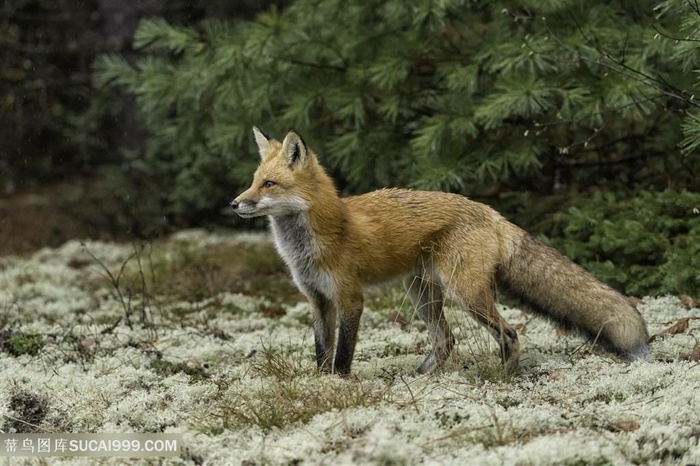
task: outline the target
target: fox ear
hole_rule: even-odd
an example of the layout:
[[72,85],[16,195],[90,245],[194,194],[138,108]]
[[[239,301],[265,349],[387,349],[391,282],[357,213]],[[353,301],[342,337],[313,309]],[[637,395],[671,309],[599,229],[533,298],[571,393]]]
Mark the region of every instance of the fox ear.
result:
[[290,131],[285,137],[282,146],[282,151],[287,157],[289,167],[293,169],[300,164],[305,163],[308,155],[308,149],[303,139],[295,131]]
[[254,126],[253,131],[254,137],[259,149],[260,156],[264,159],[269,150],[270,146],[270,142],[271,138],[268,135],[258,128]]

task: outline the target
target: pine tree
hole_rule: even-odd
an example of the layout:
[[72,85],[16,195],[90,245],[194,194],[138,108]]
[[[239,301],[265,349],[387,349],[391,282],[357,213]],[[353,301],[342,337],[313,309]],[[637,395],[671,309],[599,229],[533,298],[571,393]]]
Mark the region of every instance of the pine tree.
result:
[[150,136],[149,151],[133,161],[167,195],[163,204],[173,216],[213,213],[246,185],[257,162],[249,131],[254,124],[279,137],[292,127],[301,132],[338,179],[344,192],[356,192],[389,185],[456,191],[471,195],[518,190],[549,193],[566,188],[575,191],[599,185],[628,190],[637,187],[697,187],[697,158],[680,155],[679,142],[689,154],[700,145],[699,117],[689,97],[697,86],[698,50],[693,41],[676,42],[656,31],[696,31],[700,16],[680,0],[656,7],[648,2],[604,2],[573,0],[518,0],[506,3],[471,0],[328,0],[324,1],[298,0],[282,10],[272,8],[251,21],[234,23],[209,19],[197,27],[179,27],[158,19],[142,22],[134,42],[142,57],[133,67],[118,57],[105,57],[97,66],[96,83],[123,86],[136,96]]

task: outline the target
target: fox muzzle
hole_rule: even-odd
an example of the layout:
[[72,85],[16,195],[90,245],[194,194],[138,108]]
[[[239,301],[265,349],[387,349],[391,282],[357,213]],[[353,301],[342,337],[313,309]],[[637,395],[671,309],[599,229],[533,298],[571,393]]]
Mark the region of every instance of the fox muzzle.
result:
[[257,203],[246,199],[239,201],[240,197],[231,201],[230,205],[234,211],[241,217],[246,218],[254,217],[262,215],[262,214],[257,206]]

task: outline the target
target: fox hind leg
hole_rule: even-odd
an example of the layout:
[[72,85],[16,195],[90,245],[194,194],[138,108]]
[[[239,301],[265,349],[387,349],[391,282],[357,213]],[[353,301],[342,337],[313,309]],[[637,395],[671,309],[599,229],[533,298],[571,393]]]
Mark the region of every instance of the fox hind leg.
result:
[[[501,358],[505,371],[510,374],[517,372],[519,361],[519,344],[517,332],[497,311],[495,304],[493,287],[489,285],[481,288],[460,287],[456,292],[460,299],[460,304],[481,324],[489,331],[499,345]],[[462,293],[464,289],[469,290],[466,294]]]
[[455,341],[443,312],[443,305],[444,301],[441,286],[429,277],[409,277],[404,280],[404,285],[418,314],[427,325],[432,345],[431,352],[417,369],[417,373],[424,374],[430,373],[441,368],[447,359],[454,345]]
[[469,270],[475,269],[474,264],[462,263],[460,267],[453,268],[447,273],[443,270],[439,270],[441,282],[446,284],[451,296],[455,298],[456,302],[482,325],[484,326],[499,344],[501,357],[504,368],[507,373],[516,373],[519,363],[519,344],[517,332],[497,311],[495,303],[495,290],[491,280],[479,278],[488,276],[488,272],[483,272],[475,276],[474,272],[470,275]]

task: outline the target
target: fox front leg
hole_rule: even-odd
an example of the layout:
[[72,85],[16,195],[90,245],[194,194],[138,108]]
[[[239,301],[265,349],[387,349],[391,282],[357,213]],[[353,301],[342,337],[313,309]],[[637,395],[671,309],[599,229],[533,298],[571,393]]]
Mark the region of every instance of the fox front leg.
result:
[[310,293],[309,299],[313,308],[313,323],[315,346],[316,360],[319,369],[324,372],[332,372],[332,359],[335,340],[336,308],[332,302],[319,292]]
[[350,373],[351,366],[357,340],[358,330],[363,307],[363,301],[361,292],[345,299],[339,300],[338,307],[340,311],[338,344],[334,364],[334,371],[341,375],[346,375]]

